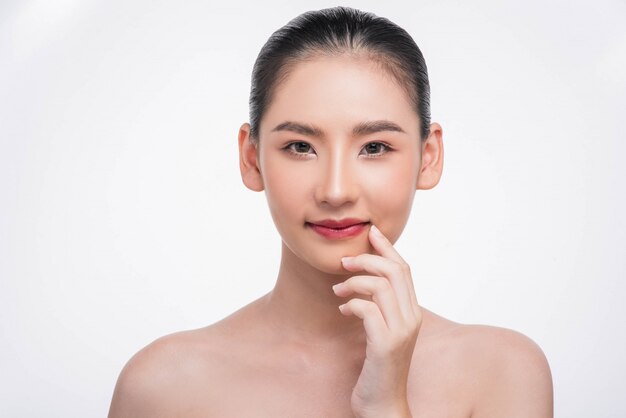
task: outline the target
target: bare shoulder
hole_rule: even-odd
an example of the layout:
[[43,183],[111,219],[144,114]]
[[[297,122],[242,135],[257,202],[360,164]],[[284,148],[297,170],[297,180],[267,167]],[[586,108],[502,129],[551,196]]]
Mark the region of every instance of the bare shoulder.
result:
[[455,329],[454,334],[462,349],[461,355],[464,364],[469,364],[477,386],[476,397],[472,418],[499,417],[553,417],[553,392],[551,372],[547,359],[540,347],[531,339],[519,332],[504,328],[482,325],[462,325]]
[[129,360],[120,373],[114,392],[108,417],[148,417],[171,416],[174,411],[180,414],[180,406],[188,403],[188,398],[194,394],[187,389],[197,386],[198,379],[205,378],[215,373],[215,367],[220,361],[220,338],[216,328],[209,327],[200,329],[180,332],[159,338],[140,350]]
[[[521,333],[501,327],[456,323],[423,308],[422,328],[418,337],[414,359],[413,385],[416,402],[444,405],[443,410],[432,415],[469,416],[473,418],[506,417],[519,418],[552,417],[553,401],[551,372],[546,357],[540,347],[531,339]],[[431,391],[422,391],[427,385]]]
[[224,393],[235,384],[239,376],[248,369],[245,361],[249,354],[250,346],[241,336],[250,335],[254,327],[255,309],[259,301],[255,301],[223,319],[207,327],[170,334],[153,341],[134,355],[127,363],[121,372],[115,388],[108,418],[134,417],[197,416],[221,416],[217,408],[223,401]]

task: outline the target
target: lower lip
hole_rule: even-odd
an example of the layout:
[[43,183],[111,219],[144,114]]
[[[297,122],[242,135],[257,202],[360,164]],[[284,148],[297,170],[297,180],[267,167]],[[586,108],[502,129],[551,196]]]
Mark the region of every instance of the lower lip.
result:
[[354,237],[360,234],[366,227],[369,223],[361,223],[359,224],[355,224],[345,228],[335,229],[337,228],[330,228],[314,224],[308,224],[313,230],[324,237],[328,239],[340,239]]

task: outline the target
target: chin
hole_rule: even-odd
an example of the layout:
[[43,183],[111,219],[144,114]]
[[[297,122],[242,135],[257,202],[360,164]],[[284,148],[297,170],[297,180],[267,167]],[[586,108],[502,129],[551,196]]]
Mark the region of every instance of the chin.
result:
[[374,250],[369,242],[366,233],[361,236],[353,239],[337,241],[328,241],[315,237],[308,237],[286,241],[283,239],[284,250],[291,252],[291,257],[295,257],[312,268],[329,275],[337,276],[354,275],[354,273],[349,271],[344,268],[341,262],[341,257],[354,256],[365,253],[374,254]]
[[331,275],[343,276],[348,275],[354,275],[355,273],[347,270],[342,266],[341,258],[347,256],[356,256],[360,254],[367,253],[373,254],[373,248],[368,245],[357,245],[338,248],[334,251],[327,250],[325,251],[315,251],[315,253],[309,253],[307,257],[301,259],[312,267],[324,273]]
[[328,262],[330,260],[327,260],[323,263],[312,263],[314,262],[309,263],[312,267],[322,272],[331,276],[340,276],[353,275],[355,274],[345,270],[341,264],[341,260],[337,258],[336,262],[332,261],[332,264]]

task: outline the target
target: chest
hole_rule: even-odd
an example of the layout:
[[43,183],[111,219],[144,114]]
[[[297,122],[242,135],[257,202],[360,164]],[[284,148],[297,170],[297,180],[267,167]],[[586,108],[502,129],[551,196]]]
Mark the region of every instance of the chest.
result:
[[280,370],[267,371],[264,367],[254,368],[228,367],[219,372],[212,373],[212,377],[204,376],[187,382],[181,390],[184,394],[185,413],[181,416],[190,417],[304,417],[325,417],[329,418],[352,417],[350,402],[351,393],[357,377],[349,373],[334,373],[321,369],[296,372]]
[[[206,379],[191,386],[206,389],[190,397],[188,405],[190,409],[184,416],[217,417],[241,416],[262,417],[317,417],[334,418],[353,417],[350,404],[351,393],[360,373],[359,367],[339,368],[316,367],[297,370],[275,368],[269,371],[266,367],[248,365],[244,367],[225,367],[222,371],[214,373],[211,379]],[[464,382],[457,376],[446,372],[446,367],[427,366],[423,364],[420,370],[411,370],[408,387],[410,409],[420,416],[439,417],[470,417],[471,407],[464,394]],[[188,394],[193,395],[195,390],[189,390]],[[415,363],[412,368],[420,365]]]

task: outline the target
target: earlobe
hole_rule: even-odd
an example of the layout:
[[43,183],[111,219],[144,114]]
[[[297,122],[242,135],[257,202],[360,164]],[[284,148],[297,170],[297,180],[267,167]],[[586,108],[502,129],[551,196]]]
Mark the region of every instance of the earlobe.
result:
[[259,166],[259,161],[257,149],[258,145],[258,141],[254,141],[250,136],[250,127],[249,123],[244,123],[240,128],[238,138],[240,171],[244,185],[251,190],[256,191],[264,191],[264,186],[263,181]]
[[421,164],[417,185],[417,189],[425,190],[433,188],[438,184],[442,174],[443,166],[443,160],[444,154],[442,136],[442,127],[437,123],[432,123],[430,127],[430,133],[428,137],[422,145]]

